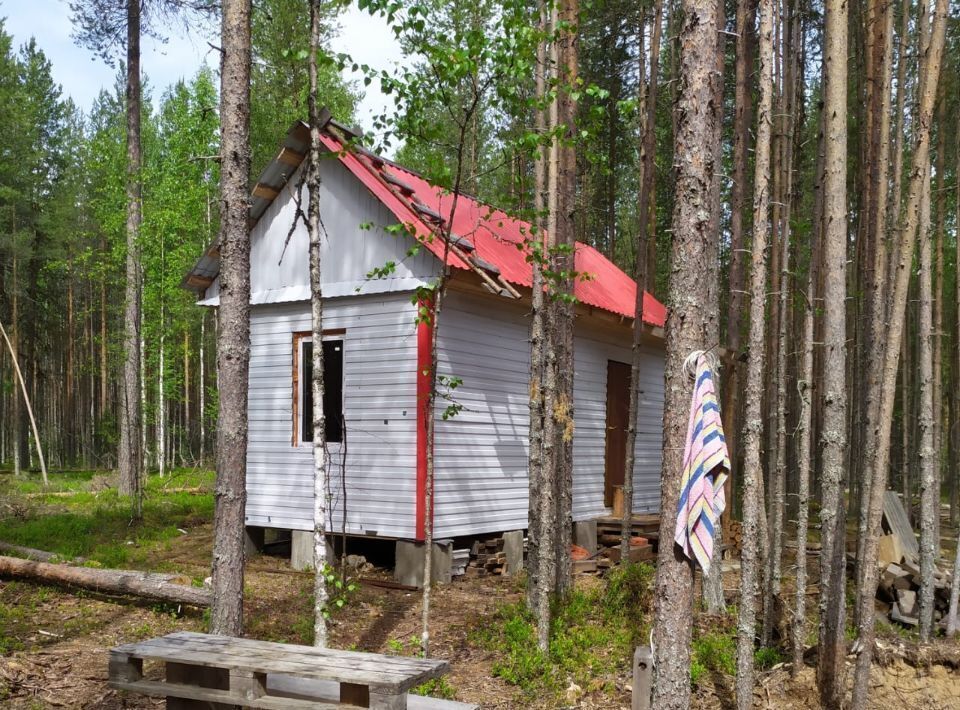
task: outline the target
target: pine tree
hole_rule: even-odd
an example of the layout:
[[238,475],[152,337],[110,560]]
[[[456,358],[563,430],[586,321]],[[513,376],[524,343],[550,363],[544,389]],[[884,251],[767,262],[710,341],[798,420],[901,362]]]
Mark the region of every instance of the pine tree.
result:
[[[721,167],[714,162],[713,142],[716,122],[721,120],[714,81],[717,64],[718,13],[711,0],[683,0],[680,32],[681,66],[676,112],[677,128],[675,136],[676,196],[672,221],[672,270],[669,288],[666,338],[664,434],[660,508],[660,540],[673,540],[692,382],[683,365],[692,350],[706,350],[712,326],[708,319],[710,290],[702,285],[703,275],[711,273],[710,261],[716,258],[719,235],[710,229],[715,225],[709,217],[714,199],[714,175]],[[689,669],[693,602],[693,569],[691,563],[674,544],[661,544],[657,563],[653,639],[655,653],[653,706],[660,708],[687,708],[690,697]]]
[[212,633],[239,636],[243,626],[244,539],[246,486],[247,415],[249,355],[250,248],[248,190],[250,163],[249,135],[251,50],[250,37],[251,0],[223,0],[221,39],[222,52],[220,97],[221,145],[220,215],[220,285],[219,330],[217,345],[219,386],[219,413],[217,429],[217,476],[215,500],[212,578],[214,599],[211,609],[211,629]]

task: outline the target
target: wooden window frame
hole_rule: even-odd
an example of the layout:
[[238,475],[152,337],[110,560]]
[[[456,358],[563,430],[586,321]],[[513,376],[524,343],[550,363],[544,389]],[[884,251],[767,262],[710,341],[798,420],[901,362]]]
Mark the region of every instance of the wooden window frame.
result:
[[[291,444],[296,449],[305,443],[300,440],[301,422],[300,401],[300,390],[302,367],[300,363],[303,340],[312,340],[313,331],[294,331],[293,336],[292,369],[292,433]],[[324,329],[321,334],[323,339],[338,337],[345,340],[346,328]]]

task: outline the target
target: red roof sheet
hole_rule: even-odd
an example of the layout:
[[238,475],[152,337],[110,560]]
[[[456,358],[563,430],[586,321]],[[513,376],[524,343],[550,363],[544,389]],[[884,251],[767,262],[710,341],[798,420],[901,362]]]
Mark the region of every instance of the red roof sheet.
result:
[[[444,247],[441,240],[434,238],[429,213],[417,210],[414,206],[417,202],[446,219],[450,213],[453,195],[395,164],[375,160],[363,153],[345,150],[341,141],[333,134],[324,131],[321,138],[327,148],[338,155],[339,160],[388,208],[401,223],[412,226],[418,238],[438,257],[443,258]],[[462,194],[458,198],[452,233],[471,242],[475,248],[469,254],[498,269],[502,278],[511,284],[528,287],[532,285],[531,264],[526,261],[526,251],[522,246],[532,229],[529,224]],[[590,277],[576,279],[575,294],[582,303],[631,318],[635,315],[636,282],[592,246],[576,242],[575,267],[577,271]],[[666,319],[666,307],[645,291],[643,305],[643,322],[662,328]],[[452,268],[471,269],[458,255],[448,252],[447,259]],[[413,190],[413,195],[406,195],[400,186],[388,180],[389,175]]]

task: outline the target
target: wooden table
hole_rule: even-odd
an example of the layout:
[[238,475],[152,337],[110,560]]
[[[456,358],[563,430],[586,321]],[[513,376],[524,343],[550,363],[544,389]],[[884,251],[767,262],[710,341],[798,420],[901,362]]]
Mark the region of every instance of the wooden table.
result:
[[[354,652],[179,631],[163,637],[117,647],[110,651],[109,684],[113,688],[166,698],[168,709],[249,707],[282,710],[341,708],[345,705],[383,710],[407,710],[407,690],[450,671],[447,661]],[[268,693],[268,674],[339,682],[339,704],[316,699],[290,698]],[[166,681],[146,680],[143,675],[144,660],[164,662]]]

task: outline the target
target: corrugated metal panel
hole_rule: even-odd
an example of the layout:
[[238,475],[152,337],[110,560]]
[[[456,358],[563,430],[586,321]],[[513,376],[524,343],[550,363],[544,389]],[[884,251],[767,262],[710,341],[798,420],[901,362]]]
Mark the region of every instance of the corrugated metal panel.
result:
[[[353,187],[363,186],[397,221],[411,227],[427,249],[456,268],[485,271],[512,284],[529,287],[533,281],[525,250],[518,248],[533,233],[530,225],[461,193],[458,197],[452,227],[459,254],[450,252],[434,234],[451,212],[454,196],[412,172],[363,151],[345,149],[335,130],[326,129],[321,136],[325,149],[339,160],[323,161],[323,191],[332,201],[321,206],[328,231],[340,233],[330,225],[330,220],[345,221],[346,233],[361,245],[368,243],[357,234],[359,224],[370,219],[371,209],[358,215],[350,214],[350,208],[361,204],[331,166],[344,166],[355,178]],[[289,130],[282,152],[263,172],[252,197],[251,219],[257,222],[255,232],[267,232],[267,224],[280,215],[284,233],[293,220],[293,202],[288,196],[298,183],[299,161],[283,160],[284,155],[303,156],[309,136],[305,124],[297,123]],[[630,318],[635,315],[636,283],[598,251],[588,245],[576,243],[575,269],[591,278],[578,279],[574,292],[583,303]],[[252,284],[253,303],[279,302],[302,297],[294,286],[306,283],[299,272],[293,284]],[[270,267],[265,273],[284,272],[289,268],[275,258],[285,243],[274,233],[272,243],[261,246],[271,254],[259,254],[255,242],[251,261],[254,266],[254,282],[258,264]],[[215,254],[205,255],[184,279],[183,286],[203,292],[203,285],[218,271]],[[646,292],[643,301],[643,322],[662,328],[666,317],[666,308]],[[305,273],[306,231],[300,224],[287,248],[294,254],[294,268]],[[331,275],[331,295],[347,295],[355,278],[339,280]],[[204,304],[216,305],[217,283],[208,288]],[[382,289],[392,281],[380,279],[371,288]],[[398,279],[418,278],[420,273],[415,273],[394,275]]]
[[[395,216],[337,161],[333,159],[322,161],[321,209],[324,231],[321,244],[322,278],[325,297],[332,297],[414,290],[434,278],[440,264],[425,250],[414,256],[406,254],[411,242],[385,230],[397,221]],[[292,234],[289,227],[295,222],[296,204],[293,197],[300,182],[298,173],[274,201],[265,206],[261,217],[251,231],[251,304],[256,305],[310,300],[308,251],[309,239],[303,220],[298,220]],[[219,281],[215,280],[206,291],[204,305],[218,305]],[[396,265],[392,273],[372,278],[368,277],[370,270],[388,263]],[[303,188],[301,202],[307,205],[307,190]]]
[[[344,351],[345,366],[344,406],[348,446],[347,475],[348,532],[363,535],[373,530],[388,537],[412,537],[414,529],[415,469],[415,364],[416,360],[415,309],[405,294],[328,299],[324,303],[325,328],[346,328]],[[252,525],[294,529],[312,529],[313,471],[311,447],[292,447],[292,364],[293,332],[310,330],[309,305],[302,303],[255,306],[251,311],[250,415],[247,522]],[[341,529],[340,444],[331,444],[332,529]]]
[[[392,163],[344,150],[343,145],[335,136],[328,133],[321,137],[327,149],[337,154],[341,162],[402,222],[414,225],[418,236],[434,254],[442,259],[446,250],[442,242],[432,237],[433,232],[424,213],[409,207],[418,202],[446,220],[452,211],[454,196],[444,189],[432,185],[418,175]],[[531,237],[531,225],[461,193],[458,197],[451,230],[457,237],[467,239],[474,247],[470,257],[492,264],[504,279],[514,284],[530,287],[532,283],[531,268],[526,252],[518,247]],[[635,313],[636,282],[594,248],[577,242],[575,256],[575,269],[591,278],[576,280],[575,293],[582,302],[632,319]],[[649,294],[645,292],[643,321],[660,328],[665,324],[666,308]],[[399,186],[383,183],[385,177],[397,177],[414,192],[408,196]],[[471,267],[454,254],[447,253],[448,262],[456,268],[467,269]]]
[[[529,321],[524,309],[507,303],[493,315],[475,298],[452,291],[446,299],[439,339],[439,374],[459,376],[464,382],[450,395],[465,408],[456,418],[436,421],[436,495],[435,534],[441,537],[526,528],[528,505],[527,459],[528,443],[528,415]],[[600,331],[591,331],[578,321],[575,348],[574,518],[585,519],[608,513],[603,505],[607,359],[630,362],[630,345]],[[646,351],[642,381],[641,424],[636,447],[637,465],[635,507],[638,512],[654,512],[658,509],[662,424],[663,380],[662,351]],[[443,411],[448,402],[440,401],[437,409]]]

